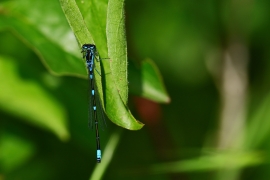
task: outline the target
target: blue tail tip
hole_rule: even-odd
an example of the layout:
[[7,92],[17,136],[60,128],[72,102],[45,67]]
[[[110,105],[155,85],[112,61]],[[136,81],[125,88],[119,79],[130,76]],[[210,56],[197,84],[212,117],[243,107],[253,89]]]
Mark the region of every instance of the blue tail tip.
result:
[[101,150],[97,150],[97,162],[100,163],[101,161]]

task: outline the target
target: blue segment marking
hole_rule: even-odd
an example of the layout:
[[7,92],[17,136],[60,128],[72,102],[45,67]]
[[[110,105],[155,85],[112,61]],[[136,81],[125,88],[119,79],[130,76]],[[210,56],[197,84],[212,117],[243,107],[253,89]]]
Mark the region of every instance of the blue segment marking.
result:
[[101,159],[101,150],[97,150],[97,158],[100,159]]

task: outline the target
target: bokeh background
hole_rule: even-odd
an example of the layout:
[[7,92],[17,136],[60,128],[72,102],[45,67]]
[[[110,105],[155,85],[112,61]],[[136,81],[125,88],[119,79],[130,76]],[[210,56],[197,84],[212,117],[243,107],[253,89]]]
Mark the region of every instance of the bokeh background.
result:
[[[120,140],[103,175],[103,179],[172,179],[195,180],[200,179],[230,180],[247,179],[266,180],[270,179],[269,167],[270,137],[270,101],[269,97],[270,47],[270,10],[270,0],[238,0],[234,1],[216,0],[189,1],[185,0],[169,0],[165,1],[155,0],[126,0],[126,23],[128,50],[128,57],[137,63],[150,57],[158,66],[171,100],[170,104],[159,104],[130,94],[129,103],[132,114],[146,125],[140,131],[129,131],[121,128],[108,121],[107,126],[101,133],[101,141],[104,148],[112,135],[116,133]],[[7,5],[12,1],[0,0],[0,6],[0,158],[0,180],[63,179],[89,179],[96,166],[94,132],[87,127],[88,105],[87,80],[78,77],[66,76],[55,76],[44,64],[44,59],[48,57],[58,62],[65,62],[66,55],[52,56],[56,53],[48,50],[45,58],[24,36],[16,31],[26,29],[34,24],[35,19],[19,17],[20,13],[31,11],[43,23],[56,24],[56,34],[40,24],[41,30],[52,42],[57,40],[59,26],[68,27],[64,14],[55,13],[62,12],[59,1],[47,1],[51,13],[43,14],[47,7],[31,0],[23,1],[14,1],[12,6]],[[78,55],[81,50],[75,45],[69,46],[67,42],[66,48]],[[11,22],[10,17],[21,18],[24,26],[17,22]],[[61,21],[56,21],[55,15],[60,16]]]

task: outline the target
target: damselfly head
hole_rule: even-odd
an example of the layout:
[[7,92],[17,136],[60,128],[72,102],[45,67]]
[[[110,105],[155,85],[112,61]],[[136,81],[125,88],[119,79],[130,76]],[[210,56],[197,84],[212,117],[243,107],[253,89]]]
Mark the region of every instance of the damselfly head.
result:
[[92,51],[96,50],[96,46],[93,44],[85,44],[82,46],[82,50],[88,50]]

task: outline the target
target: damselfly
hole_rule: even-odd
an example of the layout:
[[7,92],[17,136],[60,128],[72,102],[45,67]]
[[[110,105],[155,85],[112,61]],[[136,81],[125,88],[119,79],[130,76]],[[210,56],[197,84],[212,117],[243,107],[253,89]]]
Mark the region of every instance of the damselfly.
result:
[[[99,138],[99,135],[98,122],[105,121],[101,104],[98,90],[97,89],[94,72],[95,68],[95,59],[100,60],[98,59],[99,57],[96,48],[96,46],[92,44],[84,44],[82,47],[83,58],[85,59],[90,82],[91,93],[90,98],[89,120],[89,127],[90,125],[92,129],[94,123],[95,127],[96,136],[97,156],[97,162],[100,163],[101,161],[100,136]],[[101,75],[98,71],[96,72]]]

